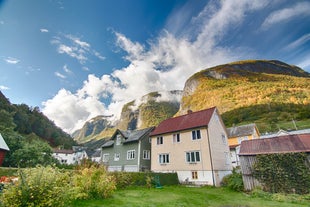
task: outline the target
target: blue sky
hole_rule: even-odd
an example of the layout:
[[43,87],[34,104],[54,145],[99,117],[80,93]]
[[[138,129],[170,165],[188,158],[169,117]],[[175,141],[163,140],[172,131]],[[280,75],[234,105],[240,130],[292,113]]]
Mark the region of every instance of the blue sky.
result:
[[114,119],[119,118],[122,105],[153,91],[164,91],[178,89],[183,89],[185,81],[194,73],[211,66],[246,59],[275,59],[299,66],[310,73],[310,1],[302,0],[298,1],[282,0],[271,1],[263,0],[225,0],[221,1],[161,0],[78,0],[74,1],[64,0],[30,0],[24,1],[14,0],[0,1],[0,89],[11,102],[17,104],[25,103],[31,106],[39,106],[41,111],[67,132],[71,132],[81,127],[86,120],[98,115],[114,115]]

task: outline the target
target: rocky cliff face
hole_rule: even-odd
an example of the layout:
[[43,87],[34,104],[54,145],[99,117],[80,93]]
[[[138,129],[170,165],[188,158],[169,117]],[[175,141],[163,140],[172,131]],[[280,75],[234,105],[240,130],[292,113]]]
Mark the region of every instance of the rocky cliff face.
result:
[[180,100],[182,96],[182,91],[176,91],[160,92],[156,92],[150,93],[144,96],[139,99],[135,100],[124,105],[122,111],[120,119],[116,124],[113,124],[108,121],[108,117],[102,116],[98,116],[87,122],[84,125],[80,130],[76,131],[73,135],[74,139],[79,142],[84,142],[93,139],[97,139],[109,136],[111,136],[116,129],[126,130],[130,129],[131,130],[140,129],[148,127],[155,126],[160,122],[165,119],[172,117],[179,110]]
[[111,123],[108,120],[106,116],[98,116],[91,119],[91,120],[86,122],[80,130],[78,130],[72,135],[75,140],[79,142],[81,142],[85,141],[85,139],[93,137],[101,133],[105,129],[113,127]]
[[239,108],[253,106],[251,105],[276,103],[283,104],[309,104],[310,97],[310,75],[298,67],[274,60],[269,61],[263,60],[248,60],[246,61],[241,61],[218,66],[206,69],[195,74],[189,78],[184,87],[184,94],[181,101],[180,109],[178,114],[184,114],[190,109],[195,111],[210,107],[217,106],[222,113]]

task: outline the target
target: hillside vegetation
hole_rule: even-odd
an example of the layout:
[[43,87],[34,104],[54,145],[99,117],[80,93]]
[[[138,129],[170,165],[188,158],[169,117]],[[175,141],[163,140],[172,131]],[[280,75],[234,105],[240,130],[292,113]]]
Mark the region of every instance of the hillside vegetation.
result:
[[181,102],[181,108],[178,114],[183,114],[189,109],[196,111],[214,106],[217,106],[223,117],[223,119],[227,127],[237,124],[253,122],[257,123],[261,132],[278,130],[281,122],[296,120],[305,120],[310,119],[310,75],[296,66],[290,66],[284,63],[277,61],[253,61],[238,62],[219,66],[201,71],[192,76],[187,82],[184,89],[184,95]]
[[46,165],[55,163],[55,161],[51,154],[52,154],[52,147],[61,146],[68,149],[77,143],[70,137],[70,136],[57,127],[45,116],[41,113],[37,107],[32,108],[24,104],[19,105],[11,104],[7,98],[0,92],[0,132],[10,150],[6,155],[2,166],[18,167],[33,167],[37,165]]

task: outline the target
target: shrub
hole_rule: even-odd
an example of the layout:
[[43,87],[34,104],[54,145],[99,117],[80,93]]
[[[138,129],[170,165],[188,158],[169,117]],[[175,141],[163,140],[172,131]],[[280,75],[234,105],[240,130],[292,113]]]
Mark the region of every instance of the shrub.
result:
[[116,185],[118,189],[122,189],[127,187],[130,186],[145,186],[150,188],[153,185],[155,185],[155,177],[158,177],[159,181],[161,185],[175,185],[179,184],[177,173],[162,173],[142,172],[111,172],[110,174],[114,176],[116,181]]
[[82,169],[75,172],[77,173],[73,176],[73,183],[75,194],[75,199],[92,199],[105,198],[109,197],[113,193],[116,188],[115,179],[113,176],[108,175],[104,167],[102,166],[94,167],[96,166],[90,166],[92,167]]
[[7,187],[0,196],[1,206],[9,207],[26,206],[24,207],[32,206],[41,207],[39,206],[50,207],[58,207],[65,206],[71,200],[70,181],[70,177],[68,173],[60,171],[59,169],[50,167],[43,167],[39,166],[35,168],[23,169],[24,170],[19,169],[19,177],[18,181],[14,184],[7,186]]
[[227,175],[223,178],[222,183],[223,186],[227,186],[228,188],[233,190],[236,191],[240,192],[244,190],[244,187],[242,178],[242,174],[235,169],[234,169],[232,173],[232,174]]
[[289,193],[306,194],[310,192],[310,164],[307,158],[307,154],[303,153],[286,153],[284,154],[275,154],[261,155],[257,156],[257,161],[254,166],[254,176],[263,184],[264,190],[274,193]]

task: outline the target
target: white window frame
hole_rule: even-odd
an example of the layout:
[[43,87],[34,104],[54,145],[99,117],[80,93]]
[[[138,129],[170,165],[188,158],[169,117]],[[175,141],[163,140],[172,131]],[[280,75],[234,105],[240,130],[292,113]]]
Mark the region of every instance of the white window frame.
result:
[[102,161],[104,162],[108,162],[109,160],[109,155],[110,157],[109,153],[104,153],[102,156]]
[[169,153],[162,153],[164,154],[159,154],[158,158],[159,164],[169,164],[170,162],[170,157]]
[[177,133],[173,134],[173,142],[176,143],[180,143],[181,137],[180,138],[180,133]]
[[115,153],[114,156],[114,161],[119,161],[120,157],[120,153]]
[[163,143],[163,138],[164,137],[160,136],[158,137],[157,138],[157,145],[162,145]]
[[146,160],[150,160],[150,153],[151,155],[150,150],[143,150],[143,159]]
[[197,140],[201,139],[201,132],[198,128],[198,130],[193,130],[192,133],[192,140]]
[[119,133],[116,138],[116,145],[120,145],[122,140],[121,139],[121,135]]
[[201,155],[200,151],[189,151],[185,152],[185,159],[187,163],[197,163],[201,161]]
[[135,158],[135,150],[128,150],[127,153],[127,160],[134,160]]

